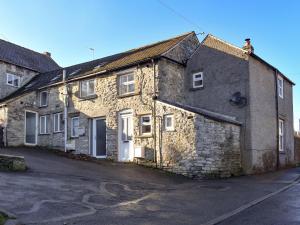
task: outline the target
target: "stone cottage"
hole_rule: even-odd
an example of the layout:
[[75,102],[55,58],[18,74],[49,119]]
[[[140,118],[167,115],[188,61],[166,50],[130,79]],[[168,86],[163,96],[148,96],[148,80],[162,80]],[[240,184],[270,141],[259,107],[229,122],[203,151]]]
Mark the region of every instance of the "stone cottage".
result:
[[13,93],[6,94],[0,101],[0,117],[4,128],[4,141],[6,146],[35,145],[90,155],[97,158],[108,158],[120,161],[130,161],[159,167],[169,171],[193,177],[212,176],[227,176],[271,170],[293,163],[293,144],[289,142],[292,125],[292,82],[276,69],[255,55],[209,35],[200,43],[194,31],[170,39],[114,55],[72,66],[39,73]]

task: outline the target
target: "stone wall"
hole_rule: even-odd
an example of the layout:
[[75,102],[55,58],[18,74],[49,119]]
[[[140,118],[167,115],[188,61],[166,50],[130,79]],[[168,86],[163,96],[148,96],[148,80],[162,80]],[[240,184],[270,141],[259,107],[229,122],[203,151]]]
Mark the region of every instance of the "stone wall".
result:
[[0,99],[10,94],[18,89],[18,87],[15,87],[7,85],[7,78],[6,73],[8,72],[17,75],[21,77],[20,87],[27,83],[31,78],[37,74],[36,72],[30,70],[14,65],[3,62],[0,61]]
[[228,177],[241,174],[241,162],[240,139],[240,126],[223,121],[224,122],[217,121],[195,113],[166,104],[157,102],[157,114],[162,121],[165,115],[173,114],[175,122],[175,127],[174,131],[165,131],[163,121],[157,123],[162,125],[159,130],[157,139],[162,141],[158,144],[159,166],[168,171],[192,177]]
[[300,163],[300,135],[295,135],[294,139],[295,153],[295,159],[296,165],[298,165],[299,167]]

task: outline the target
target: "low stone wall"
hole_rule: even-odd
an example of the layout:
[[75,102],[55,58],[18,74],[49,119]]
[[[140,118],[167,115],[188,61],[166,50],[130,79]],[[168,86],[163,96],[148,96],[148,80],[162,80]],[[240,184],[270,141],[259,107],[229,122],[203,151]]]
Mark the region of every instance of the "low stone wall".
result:
[[27,169],[24,157],[19,156],[15,156],[7,155],[0,154],[0,172],[1,170],[10,171],[23,171]]
[[295,156],[295,161],[297,166],[298,165],[299,167],[300,163],[300,135],[296,135],[294,139]]

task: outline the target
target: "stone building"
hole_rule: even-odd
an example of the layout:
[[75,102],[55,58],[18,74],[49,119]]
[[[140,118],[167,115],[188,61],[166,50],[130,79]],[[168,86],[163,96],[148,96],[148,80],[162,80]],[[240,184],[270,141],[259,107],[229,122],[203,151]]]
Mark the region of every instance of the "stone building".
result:
[[[228,176],[276,169],[280,165],[293,164],[293,143],[288,143],[292,126],[292,83],[276,69],[255,55],[233,46],[210,35],[201,43],[193,32],[163,41],[107,57],[68,67],[40,73],[16,91],[0,100],[0,117],[5,128],[4,141],[6,146],[35,145],[64,150],[71,150],[75,153],[87,154],[97,158],[108,158],[120,161],[134,161],[140,164],[155,166],[173,172],[193,177],[212,176]],[[277,96],[277,92],[285,95],[281,100]],[[284,135],[278,131],[282,131],[284,126]],[[268,138],[260,137],[267,134]]]

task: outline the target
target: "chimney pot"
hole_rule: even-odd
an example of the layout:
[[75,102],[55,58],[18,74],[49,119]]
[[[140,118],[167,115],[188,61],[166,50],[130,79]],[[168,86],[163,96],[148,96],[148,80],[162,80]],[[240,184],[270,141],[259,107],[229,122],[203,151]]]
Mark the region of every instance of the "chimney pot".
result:
[[254,53],[254,49],[251,43],[251,42],[250,38],[246,38],[245,41],[245,45],[244,43],[243,49],[247,51],[248,53],[249,54]]
[[51,57],[51,53],[47,51],[46,50],[43,54],[49,57]]

